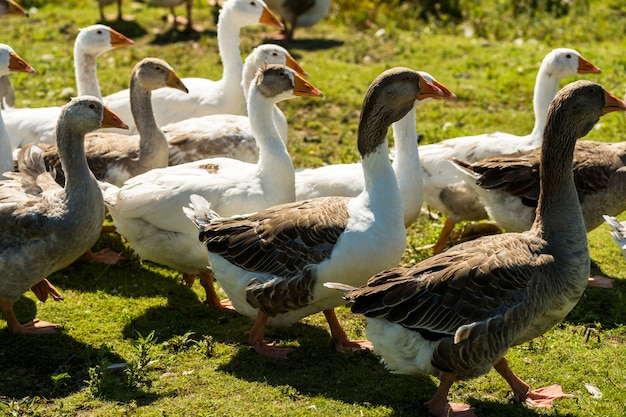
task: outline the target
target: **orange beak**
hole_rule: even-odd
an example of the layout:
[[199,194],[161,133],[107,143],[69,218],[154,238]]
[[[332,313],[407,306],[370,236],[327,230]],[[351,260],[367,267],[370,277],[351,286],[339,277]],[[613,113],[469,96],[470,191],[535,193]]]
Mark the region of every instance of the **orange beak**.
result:
[[321,91],[305,80],[301,76],[296,73],[294,78],[295,86],[294,90],[294,94],[298,96],[323,97],[323,93]]
[[103,118],[101,122],[101,126],[105,128],[113,128],[128,129],[129,127],[121,118],[107,107],[105,105],[103,113]]
[[281,23],[279,19],[275,17],[273,13],[265,6],[263,10],[262,14],[259,20],[259,24],[260,23],[277,28],[283,31],[284,27],[285,26]]
[[620,111],[626,111],[626,102],[616,97],[607,91],[605,89],[604,94],[605,102],[605,106],[603,110],[603,115],[611,112]]
[[12,0],[7,0],[8,6],[8,11],[7,11],[9,15],[15,15],[29,17],[29,15],[20,5],[16,3]]
[[168,75],[167,83],[166,81],[167,86],[180,90],[186,93],[188,93],[188,89],[187,88],[182,81],[174,71],[170,71]]
[[577,72],[580,74],[595,74],[602,73],[600,69],[585,58],[581,56],[579,56]]
[[286,59],[286,66],[292,69],[298,73],[305,77],[309,75],[290,54],[287,54]]
[[419,74],[420,90],[418,97],[418,101],[419,100],[427,98],[442,99],[444,94],[440,88],[429,82],[420,75]]
[[110,41],[111,45],[115,48],[124,46],[133,45],[134,41],[120,33],[112,29],[110,29]]
[[14,52],[11,52],[9,59],[9,70],[16,72],[25,72],[33,74],[36,72],[27,62]]

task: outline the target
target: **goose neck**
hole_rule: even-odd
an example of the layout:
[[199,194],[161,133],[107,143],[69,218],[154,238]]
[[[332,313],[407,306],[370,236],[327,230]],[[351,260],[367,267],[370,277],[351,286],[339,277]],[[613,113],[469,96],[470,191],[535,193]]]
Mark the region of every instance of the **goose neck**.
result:
[[[133,78],[130,85],[130,98],[131,110],[140,139],[139,142],[139,157],[142,161],[146,162],[150,156],[159,160],[163,160],[163,155],[167,155],[169,151],[166,137],[162,132],[157,124],[154,116],[151,98],[151,91],[142,87],[138,81]],[[167,162],[164,163],[156,163],[160,166],[166,166]]]
[[227,86],[236,85],[239,90],[242,79],[243,64],[240,54],[240,34],[241,26],[236,24],[229,18],[230,14],[230,9],[223,9],[223,13],[220,14],[219,21],[217,27],[217,33],[219,53],[223,65],[222,80]]
[[77,47],[74,52],[74,64],[75,76],[77,87],[77,93],[79,96],[84,95],[91,95],[102,98],[97,76],[97,69],[96,56],[84,53]]
[[538,73],[536,78],[533,96],[533,110],[535,119],[535,123],[531,134],[536,140],[536,146],[540,146],[545,125],[549,106],[551,102],[557,94],[559,85],[559,81],[555,74],[550,72],[542,65]]

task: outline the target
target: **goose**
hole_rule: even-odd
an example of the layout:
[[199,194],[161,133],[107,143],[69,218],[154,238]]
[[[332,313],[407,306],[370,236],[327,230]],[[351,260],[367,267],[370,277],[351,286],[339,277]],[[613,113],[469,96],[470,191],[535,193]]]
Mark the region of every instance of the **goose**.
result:
[[247,339],[258,354],[285,359],[291,348],[273,346],[264,340],[265,325],[289,325],[306,316],[323,311],[330,327],[336,350],[361,349],[362,343],[349,342],[335,315],[334,308],[344,303],[340,293],[322,287],[323,282],[340,279],[349,285],[360,285],[373,273],[398,264],[407,243],[398,184],[389,159],[386,135],[389,126],[409,113],[419,98],[442,97],[444,93],[412,69],[397,67],[383,72],[371,83],[363,101],[358,130],[357,146],[361,156],[366,188],[356,197],[323,197],[274,206],[253,214],[224,218],[217,216],[212,206],[200,197],[195,195],[185,213],[200,230],[200,239],[205,244],[211,266],[221,286],[238,312],[256,319]]
[[[432,99],[431,97],[417,100],[414,107],[400,120],[392,124],[392,128],[396,150],[396,155],[392,164],[398,183],[402,200],[405,227],[409,227],[417,218],[421,212],[422,202],[422,172],[420,164],[416,126],[416,108]],[[362,166],[356,162],[351,164],[333,164],[317,168],[296,170],[296,201],[312,198],[330,196],[339,196],[354,197],[361,193],[364,187],[364,180]],[[430,74],[420,71],[422,77],[443,91],[443,99],[455,100],[456,96],[446,87],[433,78]]]
[[558,385],[534,391],[511,370],[505,358],[508,349],[539,336],[563,319],[576,304],[585,289],[590,268],[590,261],[585,226],[576,191],[572,169],[575,140],[586,135],[603,114],[615,111],[626,111],[626,103],[607,92],[600,84],[582,80],[567,85],[555,97],[548,110],[541,153],[541,188],[536,217],[530,230],[520,233],[509,233],[487,236],[454,246],[411,267],[389,269],[373,276],[360,288],[351,289],[341,284],[328,284],[333,288],[346,290],[345,299],[352,303],[352,312],[365,315],[367,337],[390,371],[402,374],[428,373],[439,377],[440,384],[435,394],[425,405],[432,416],[475,415],[466,404],[449,404],[446,396],[454,381],[476,377],[487,372],[493,367],[511,386],[516,400],[548,408],[554,399],[566,396]]
[[[184,78],[183,82],[188,86],[191,94],[180,94],[176,92],[162,90],[153,94],[153,103],[156,122],[160,126],[194,117],[212,114],[229,114],[246,115],[246,101],[241,87],[243,63],[240,56],[239,33],[244,26],[260,24],[264,24],[282,28],[282,24],[278,20],[269,10],[262,0],[228,0],[224,4],[220,12],[217,30],[218,45],[221,60],[223,64],[222,78],[216,81],[203,78]],[[126,89],[110,95],[104,98],[105,104],[126,120],[130,120],[129,91]],[[128,132],[120,132],[127,134],[136,134],[133,124]]]
[[103,106],[99,98],[91,96],[81,96],[72,100],[62,109],[57,126],[57,139],[67,180],[65,187],[59,186],[45,168],[39,151],[29,153],[32,162],[27,165],[33,169],[7,174],[12,179],[0,181],[0,268],[3,272],[0,278],[0,306],[9,330],[14,333],[37,334],[55,332],[56,324],[36,319],[24,325],[20,324],[13,311],[14,302],[28,289],[45,281],[46,276],[67,266],[93,245],[99,237],[104,215],[103,197],[95,179],[89,170],[83,151],[83,138],[86,133],[100,127],[125,127],[124,122]]
[[[155,122],[150,98],[153,91],[163,87],[170,87],[186,93],[187,89],[172,67],[166,62],[158,58],[148,57],[138,62],[132,70],[130,82],[132,113],[140,134],[133,136],[121,135],[116,133],[106,132],[91,132],[85,136],[85,153],[90,168],[97,179],[119,186],[125,181],[130,178],[155,168],[159,168],[168,166],[169,149],[166,138]],[[57,181],[62,184],[64,180],[60,157],[57,147],[52,145],[40,145],[44,153],[43,157],[47,165],[55,169]]]
[[[162,126],[162,130],[168,139],[170,150],[169,165],[175,165],[216,156],[223,156],[237,159],[247,162],[256,162],[258,158],[258,149],[253,135],[248,117],[239,115],[217,114],[192,118]],[[288,66],[301,75],[308,75],[284,47],[273,44],[264,44],[256,47],[244,62],[241,87],[246,95],[257,70],[266,64],[279,64]],[[274,118],[280,135],[286,146],[288,131],[286,117],[275,104],[274,109]]]
[[[488,214],[498,226],[508,231],[520,232],[529,229],[533,222],[538,199],[540,186],[539,169],[541,150],[539,148],[512,154],[492,156],[471,164],[454,157],[452,161],[459,169],[460,175],[478,195]],[[594,230],[604,222],[603,214],[616,215],[626,210],[626,200],[622,197],[626,191],[626,143],[606,143],[591,141],[578,141],[575,148],[573,166],[574,178],[587,232]],[[613,281],[607,277],[596,275],[589,278],[588,287],[609,288],[613,286]]]
[[[8,75],[11,72],[24,72],[34,74],[35,70],[8,45],[4,44],[0,44],[0,76]],[[2,173],[13,171],[14,167],[10,139],[3,120],[2,113],[0,113],[0,179],[5,178]]]
[[0,0],[0,16],[11,15],[29,17],[28,12],[21,7],[21,6],[12,0]]
[[542,62],[536,78],[533,100],[533,107],[535,115],[535,124],[531,133],[525,136],[518,136],[501,132],[448,139],[437,143],[420,146],[420,158],[423,171],[424,193],[424,204],[448,215],[441,233],[433,249],[434,253],[441,252],[444,248],[449,235],[456,223],[462,220],[479,220],[487,218],[487,214],[474,191],[463,181],[458,178],[458,172],[446,158],[455,157],[471,162],[493,155],[515,152],[519,150],[536,148],[541,145],[542,133],[549,104],[558,91],[559,81],[563,78],[580,74],[600,73],[600,69],[594,65],[575,50],[567,48],[556,48],[546,55]]
[[[80,30],[74,44],[74,68],[78,95],[92,95],[100,98],[101,94],[97,77],[96,58],[103,53],[116,48],[133,44],[133,41],[120,33],[105,25],[97,24]],[[60,111],[60,107],[28,108],[13,108],[5,112],[5,123],[11,139],[11,145],[14,150],[32,142],[41,142],[51,144],[55,144],[55,127]]]
[[104,12],[104,6],[106,6],[115,3],[117,6],[117,15],[116,19],[119,21],[123,21],[122,4],[122,0],[97,0],[99,8],[100,18],[101,21],[106,21],[107,19]]
[[188,203],[191,194],[199,194],[211,201],[212,207],[228,215],[257,211],[272,205],[295,200],[293,165],[290,157],[273,121],[273,109],[276,102],[300,96],[322,97],[322,92],[308,83],[291,69],[280,65],[269,65],[259,71],[250,87],[248,105],[251,125],[259,148],[259,161],[254,164],[228,158],[210,158],[184,164],[153,170],[128,180],[120,187],[109,186],[104,192],[105,204],[111,214],[118,233],[125,237],[140,258],[168,266],[182,272],[186,282],[191,286],[197,274],[206,292],[206,304],[219,308],[231,309],[229,303],[220,301],[213,286],[213,275],[210,270],[206,250],[198,239],[197,229],[187,219],[182,210]]
[[613,239],[620,249],[625,259],[626,259],[626,223],[618,221],[614,216],[605,215],[604,218],[607,224],[611,227],[612,231],[610,232]]
[[287,41],[292,41],[296,27],[309,27],[314,25],[326,16],[330,10],[331,0],[267,0],[266,2],[269,8],[277,14],[282,17],[284,28],[281,32],[270,36],[275,39],[283,39]]
[[186,8],[187,18],[185,22],[185,31],[193,31],[192,16],[192,12],[193,0],[147,0],[152,4],[161,7],[165,7],[169,8],[172,16],[173,25],[176,29],[178,22],[174,7],[180,5],[184,3]]

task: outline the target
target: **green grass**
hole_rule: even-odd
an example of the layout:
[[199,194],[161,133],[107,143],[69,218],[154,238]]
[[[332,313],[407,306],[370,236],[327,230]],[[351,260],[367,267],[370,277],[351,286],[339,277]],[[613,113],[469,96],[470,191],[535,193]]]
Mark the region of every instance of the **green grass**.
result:
[[[148,262],[140,263],[118,237],[105,235],[98,245],[123,251],[129,259],[112,267],[79,262],[49,277],[65,296],[65,301],[40,303],[29,291],[17,302],[16,311],[22,322],[35,317],[63,324],[58,334],[37,338],[11,335],[0,320],[0,416],[426,416],[421,404],[432,396],[438,383],[433,377],[390,375],[371,352],[340,356],[331,348],[326,324],[320,313],[289,327],[268,329],[267,336],[296,349],[286,362],[256,356],[242,334],[253,324],[247,317],[215,311],[198,302],[204,296],[199,285],[185,287],[176,272]],[[619,1],[574,1],[566,17],[527,13],[515,16],[508,2],[481,2],[481,8],[461,0],[465,23],[415,20],[410,2],[360,2],[345,0],[335,2],[330,18],[311,29],[296,32],[300,40],[286,46],[310,74],[309,80],[326,94],[324,100],[298,99],[282,103],[290,124],[289,150],[297,167],[358,160],[355,137],[360,102],[371,80],[385,68],[400,65],[428,71],[459,95],[456,103],[431,103],[418,109],[418,128],[425,144],[460,135],[502,130],[522,135],[533,128],[532,91],[539,62],[550,49],[563,46],[577,49],[604,71],[590,78],[621,97],[625,88],[626,68],[623,16],[626,11]],[[593,271],[616,279],[614,290],[590,289],[563,323],[534,341],[511,349],[507,356],[514,370],[535,387],[558,383],[577,398],[558,401],[552,410],[532,410],[512,402],[507,384],[494,372],[453,386],[450,399],[474,404],[480,416],[623,416],[626,403],[626,273],[624,260],[609,236],[606,225],[589,234]],[[68,2],[20,2],[26,6],[43,6],[28,19],[3,19],[3,40],[38,70],[37,75],[13,74],[18,106],[61,105],[69,98],[61,92],[74,86],[71,55],[76,29],[97,22],[98,12],[94,1],[76,0]],[[136,41],[136,45],[107,53],[98,60],[100,84],[104,95],[126,87],[132,66],[144,56],[159,56],[172,64],[181,77],[220,78],[221,69],[211,11],[204,1],[196,1],[195,18],[205,31],[190,36],[168,30],[161,18],[167,11],[139,3],[124,3],[124,13],[136,15],[135,21],[110,24]],[[412,264],[431,255],[421,247],[434,242],[444,220],[424,215],[410,230],[403,264]],[[622,141],[625,117],[613,114],[604,117],[587,140]],[[352,338],[364,338],[364,321],[342,306],[338,316]],[[255,26],[242,31],[242,52],[248,53],[270,29]],[[604,397],[596,400],[586,391],[585,382],[599,387]],[[106,370],[109,364],[128,363],[128,370]],[[471,28],[475,36],[463,35]]]

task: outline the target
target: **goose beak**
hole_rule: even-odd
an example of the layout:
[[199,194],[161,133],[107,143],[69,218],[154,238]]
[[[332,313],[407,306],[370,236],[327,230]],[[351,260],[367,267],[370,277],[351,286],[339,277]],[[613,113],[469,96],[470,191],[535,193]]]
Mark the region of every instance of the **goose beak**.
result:
[[33,74],[36,72],[27,62],[14,52],[11,52],[9,56],[9,70],[16,72],[25,72]]
[[261,17],[260,16],[259,23],[274,27],[278,29],[283,30],[284,26],[280,21],[266,6],[264,6]]
[[287,54],[286,59],[286,66],[292,69],[303,76],[306,77],[309,75],[290,54]]
[[134,41],[120,33],[112,29],[110,29],[110,41],[111,45],[115,48],[132,45],[134,44]]
[[107,107],[105,105],[103,112],[103,118],[101,122],[101,127],[106,128],[113,128],[128,129],[129,127],[121,118]]
[[29,17],[29,15],[20,5],[16,3],[12,0],[7,0],[8,6],[8,14],[11,15],[15,15]]
[[177,89],[186,93],[188,93],[188,89],[187,88],[182,81],[175,72],[171,70],[168,74],[168,78],[166,83],[169,87]]
[[443,100],[456,100],[457,96],[449,89],[444,85],[436,80],[433,80],[432,84],[433,84],[440,89],[443,93]]
[[417,99],[422,100],[427,98],[440,99],[444,99],[444,92],[440,88],[426,80],[419,74],[419,81],[420,89],[419,94]]
[[323,97],[323,93],[318,89],[305,80],[301,76],[296,73],[294,76],[294,80],[295,86],[294,91],[294,95],[299,96],[319,97]]
[[577,72],[580,74],[595,74],[602,73],[600,69],[585,58],[581,56],[579,56],[578,61],[578,65]]
[[626,102],[616,97],[607,91],[604,91],[605,105],[603,110],[603,114],[605,114],[616,111],[626,111]]

